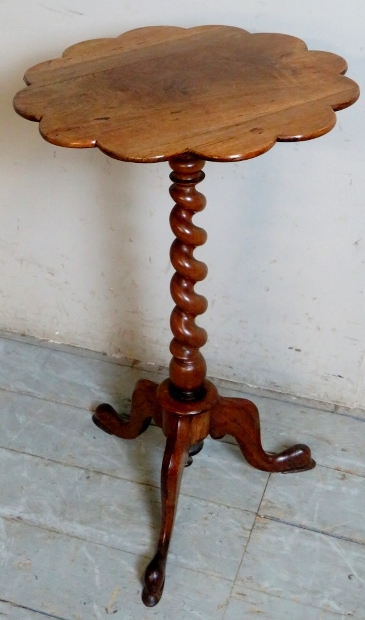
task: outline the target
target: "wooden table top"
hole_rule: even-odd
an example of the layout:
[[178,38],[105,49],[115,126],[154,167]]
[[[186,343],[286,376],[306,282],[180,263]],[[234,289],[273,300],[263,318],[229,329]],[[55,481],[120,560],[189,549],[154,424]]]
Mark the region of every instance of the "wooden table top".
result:
[[150,27],[129,31],[116,38],[106,38],[82,42],[67,49],[61,58],[39,64],[27,71],[24,78],[28,86],[16,95],[14,101],[15,110],[27,119],[40,122],[40,132],[47,141],[60,146],[83,148],[97,146],[108,155],[121,160],[141,162],[164,161],[175,155],[189,152],[207,160],[232,161],[247,159],[264,153],[278,141],[294,141],[315,138],[331,130],[336,122],[335,112],[354,103],[359,95],[359,88],[355,82],[343,76],[348,66],[343,58],[328,52],[309,51],[302,40],[288,35],[259,33],[254,35],[236,27],[218,26],[205,26],[188,29],[173,27]]

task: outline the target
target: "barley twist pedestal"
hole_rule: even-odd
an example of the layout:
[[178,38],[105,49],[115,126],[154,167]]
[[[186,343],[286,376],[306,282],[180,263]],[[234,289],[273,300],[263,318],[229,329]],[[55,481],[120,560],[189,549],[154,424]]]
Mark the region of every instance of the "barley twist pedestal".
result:
[[96,409],[93,420],[102,430],[122,438],[133,439],[143,432],[152,420],[162,429],[167,439],[162,468],[162,521],[156,555],[147,567],[142,598],[145,605],[152,606],[159,602],[164,587],[165,569],[183,470],[209,434],[216,440],[230,434],[236,439],[246,460],[254,467],[269,472],[295,472],[307,470],[315,466],[308,446],[298,444],[278,454],[266,454],[261,444],[259,414],[255,405],[248,400],[220,397],[214,385],[206,379],[206,363],[200,351],[208,339],[205,330],[195,324],[195,318],[206,311],[208,300],[195,292],[194,285],[206,277],[207,266],[194,257],[194,249],[206,242],[206,232],[193,223],[193,215],[205,208],[205,197],[195,188],[204,178],[204,161],[237,161],[257,156],[271,148],[276,142],[311,139],[327,133],[335,124],[335,111],[351,105],[359,95],[358,85],[344,76],[347,64],[341,57],[326,52],[308,51],[304,42],[286,34],[251,34],[238,28],[222,26],[205,26],[196,28],[154,27],[130,31],[114,39],[98,39],[77,44],[67,49],[61,58],[39,64],[27,71],[25,78],[28,87],[18,93],[13,101],[16,111],[29,120],[40,122],[40,132],[45,139],[56,145],[79,148],[96,146],[109,156],[125,161],[148,162],[168,161],[172,169],[170,194],[175,202],[170,221],[175,238],[170,254],[175,273],[171,282],[171,295],[176,305],[171,316],[172,341],[169,377],[160,386],[144,379],[138,382],[133,394],[130,419],[124,422],[110,405],[103,404]]

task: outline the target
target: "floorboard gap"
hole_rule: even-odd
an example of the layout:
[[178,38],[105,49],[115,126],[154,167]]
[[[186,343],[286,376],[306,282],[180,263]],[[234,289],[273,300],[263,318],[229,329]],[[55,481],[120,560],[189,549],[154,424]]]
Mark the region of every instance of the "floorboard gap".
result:
[[328,537],[333,538],[360,545],[365,547],[364,543],[349,537],[344,536],[339,534],[330,533],[327,531],[319,529],[288,521],[275,517],[267,515],[258,514],[258,518],[267,520],[272,521],[300,529],[320,534]]
[[11,605],[13,607],[30,611],[37,614],[42,615],[46,618],[51,618],[55,620],[69,620],[69,619],[56,615],[47,613],[47,612],[36,609],[31,607],[18,604],[12,601],[9,601],[5,599],[0,599],[0,602],[3,603]]

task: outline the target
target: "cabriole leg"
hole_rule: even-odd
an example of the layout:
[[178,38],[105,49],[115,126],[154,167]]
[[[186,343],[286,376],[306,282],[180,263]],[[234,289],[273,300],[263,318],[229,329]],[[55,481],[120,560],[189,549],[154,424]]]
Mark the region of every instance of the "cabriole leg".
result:
[[162,467],[161,478],[162,519],[159,539],[156,553],[146,570],[142,599],[145,605],[151,607],[158,603],[162,594],[165,578],[165,570],[168,550],[172,534],[183,471],[187,460],[190,443],[190,418],[173,415],[170,417],[169,432],[167,438]]
[[227,398],[221,397],[211,411],[210,430],[210,435],[215,439],[223,438],[226,434],[232,435],[236,440],[246,461],[257,469],[269,472],[277,472],[286,473],[304,471],[311,469],[315,466],[315,462],[311,457],[311,452],[308,446],[301,444],[295,445],[277,454],[266,453],[263,449],[261,439],[259,413],[257,408],[251,401],[238,398]]
[[158,385],[148,380],[138,380],[132,397],[131,412],[128,420],[123,420],[110,404],[102,404],[97,407],[93,416],[93,422],[104,431],[125,439],[133,439],[145,431],[153,418],[157,426],[162,427],[162,416],[161,409],[158,403],[156,395]]

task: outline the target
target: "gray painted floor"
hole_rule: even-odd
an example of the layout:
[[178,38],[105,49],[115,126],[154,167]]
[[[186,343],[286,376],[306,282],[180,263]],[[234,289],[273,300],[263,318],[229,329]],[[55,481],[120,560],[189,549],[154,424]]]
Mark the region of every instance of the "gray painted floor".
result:
[[[90,412],[98,401],[109,401],[122,412],[127,410],[134,383],[141,375],[160,382],[161,375],[127,367],[96,357],[4,338],[0,339],[0,407],[1,415],[0,458],[0,618],[18,620],[106,620],[110,615],[117,620],[239,620],[243,619],[284,620],[330,620],[365,619],[365,417],[316,409],[259,396],[253,398],[262,414],[263,443],[270,452],[300,441],[310,445],[318,465],[314,471],[293,475],[268,475],[248,467],[231,437],[219,442],[207,440],[203,451],[195,458],[193,466],[185,470],[163,599],[157,607],[147,610],[140,601],[142,573],[154,551],[160,520],[159,474],[165,441],[160,430],[152,426],[137,440],[130,442],[106,435],[92,425]],[[237,397],[238,392],[220,390]]]

